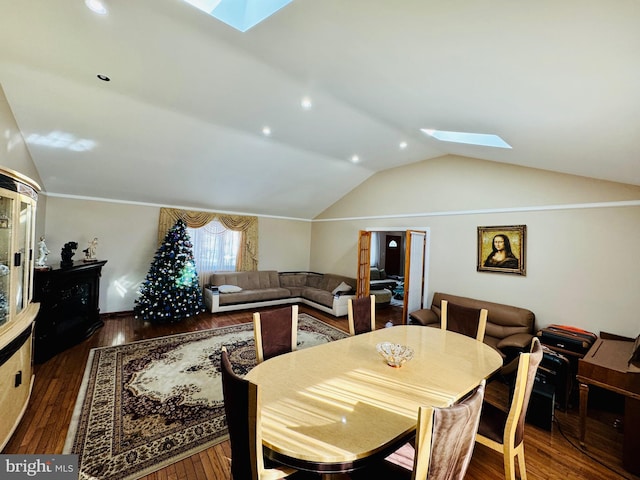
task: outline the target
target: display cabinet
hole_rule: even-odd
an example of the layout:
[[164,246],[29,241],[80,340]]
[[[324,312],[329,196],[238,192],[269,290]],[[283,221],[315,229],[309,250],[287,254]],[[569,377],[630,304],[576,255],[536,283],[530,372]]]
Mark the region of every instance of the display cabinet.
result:
[[32,180],[16,172],[0,168],[0,413],[0,451],[2,450],[23,416],[31,393],[33,383],[32,336],[34,320],[38,311],[39,305],[32,302],[33,286],[35,227],[35,215],[39,186]]

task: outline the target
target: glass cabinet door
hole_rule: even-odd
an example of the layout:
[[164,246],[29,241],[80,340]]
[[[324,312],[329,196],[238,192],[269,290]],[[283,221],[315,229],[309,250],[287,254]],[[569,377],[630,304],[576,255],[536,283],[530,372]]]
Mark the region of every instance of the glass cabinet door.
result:
[[20,313],[27,304],[28,300],[28,292],[31,267],[30,269],[31,254],[29,246],[31,233],[31,205],[24,201],[20,201],[19,220],[16,233],[17,247],[14,257],[15,278],[16,278],[14,295],[15,301],[16,314]]
[[0,326],[4,324],[8,321],[9,317],[10,285],[11,287],[10,276],[12,244],[13,206],[14,199],[0,194]]

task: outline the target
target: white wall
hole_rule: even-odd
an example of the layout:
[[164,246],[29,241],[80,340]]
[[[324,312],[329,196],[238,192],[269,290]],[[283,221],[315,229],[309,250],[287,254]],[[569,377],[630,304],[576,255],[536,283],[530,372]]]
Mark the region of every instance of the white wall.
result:
[[311,244],[311,222],[265,217],[259,217],[259,269],[264,270],[293,271],[305,271],[309,269]]
[[70,241],[78,241],[78,249],[72,260],[81,263],[83,256],[82,251],[94,237],[98,238],[97,258],[101,260],[107,260],[107,264],[103,267],[100,292],[100,307],[101,313],[128,311],[132,310],[140,282],[144,280],[157,247],[157,233],[159,208],[153,207],[53,197],[47,197],[45,231],[36,234],[46,236],[47,246],[51,253],[46,260],[49,266],[58,267],[60,262],[60,252],[63,245]]
[[[19,173],[27,177],[42,187],[42,183],[39,175],[30,155],[7,100],[1,85],[0,86],[0,168],[11,170]],[[36,220],[37,227],[43,228],[44,222],[44,216],[37,213]],[[40,207],[46,203],[46,199],[40,197],[38,203],[38,213],[40,211]]]
[[[313,226],[311,265],[314,269],[325,265],[327,270],[355,277],[358,230],[367,228],[422,225],[430,229],[429,303],[434,291],[440,291],[529,308],[536,314],[538,327],[554,323],[574,325],[595,332],[606,331],[634,337],[640,334],[640,248],[640,187],[619,184],[466,158],[448,156],[379,173],[351,192],[316,219]],[[527,225],[527,275],[523,276],[477,272],[477,226],[520,225]]]
[[[83,255],[82,251],[95,236],[99,241],[97,257],[108,261],[102,272],[100,295],[100,305],[101,313],[132,311],[140,283],[145,279],[157,248],[157,227],[160,207],[48,196],[46,204],[46,222],[44,231],[35,232],[39,235],[45,234],[47,246],[51,252],[47,259],[48,264],[55,267],[59,265],[61,248],[67,241],[78,241],[78,249],[73,257],[73,261],[82,261]],[[259,269],[308,270],[309,258],[311,226],[310,222],[259,217]]]
[[16,171],[28,177],[37,183],[42,187],[41,180],[25,144],[24,140],[16,122],[1,85],[0,86],[0,166]]

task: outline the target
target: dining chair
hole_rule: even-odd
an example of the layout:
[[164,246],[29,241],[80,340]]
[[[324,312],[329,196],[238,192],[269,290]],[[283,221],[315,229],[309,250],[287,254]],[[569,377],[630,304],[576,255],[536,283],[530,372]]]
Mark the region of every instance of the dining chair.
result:
[[266,468],[263,454],[261,420],[261,400],[259,386],[235,374],[231,365],[226,347],[223,346],[221,354],[221,372],[225,413],[231,447],[231,474],[234,480],[273,480],[285,478],[295,473],[294,469],[288,467]]
[[441,300],[441,329],[452,331],[474,338],[479,341],[483,342],[487,322],[488,310],[472,308],[450,303],[446,300]]
[[253,314],[254,334],[257,361],[258,363],[278,355],[296,350],[297,346],[298,306],[294,305],[283,308],[261,312],[256,312]]
[[419,407],[416,429],[415,442],[408,442],[381,462],[377,462],[361,471],[356,471],[354,478],[361,479],[376,477],[385,478],[421,480],[463,480],[472,457],[485,389],[484,379],[463,401],[446,408],[426,406]]
[[524,452],[524,435],[525,419],[537,369],[543,356],[543,350],[538,337],[533,337],[530,353],[520,353],[518,364],[513,395],[507,412],[487,402],[484,402],[477,435],[476,442],[486,446],[504,455],[505,480],[515,480],[515,461],[517,457],[520,476],[521,480],[527,480]]
[[365,296],[367,297],[354,298],[348,298],[348,316],[349,332],[351,336],[375,330],[375,295]]

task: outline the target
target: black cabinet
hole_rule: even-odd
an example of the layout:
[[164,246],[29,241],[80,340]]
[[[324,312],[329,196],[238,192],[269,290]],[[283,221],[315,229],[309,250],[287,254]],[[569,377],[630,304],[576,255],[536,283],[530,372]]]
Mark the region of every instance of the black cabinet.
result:
[[99,315],[99,293],[101,270],[106,261],[100,261],[83,263],[79,262],[75,266],[45,270],[35,270],[34,275],[34,289],[33,302],[40,302],[40,309],[35,322],[34,351],[34,359],[36,363],[44,362],[56,354],[80,342],[91,335],[104,324]]

